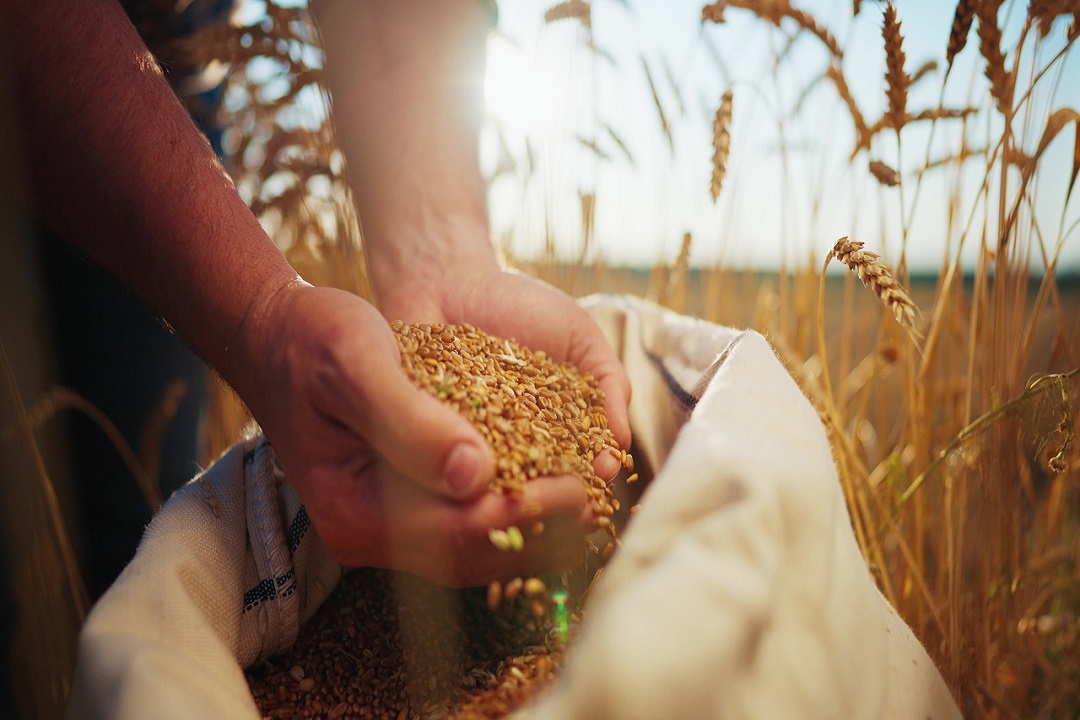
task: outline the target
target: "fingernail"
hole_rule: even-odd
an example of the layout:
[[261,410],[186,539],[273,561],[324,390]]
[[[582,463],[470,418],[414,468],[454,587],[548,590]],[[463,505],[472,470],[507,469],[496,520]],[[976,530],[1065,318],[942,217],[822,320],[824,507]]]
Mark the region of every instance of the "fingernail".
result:
[[467,497],[473,494],[477,489],[477,485],[480,480],[481,460],[481,454],[476,447],[468,443],[460,443],[452,451],[445,466],[444,476],[446,484],[451,492],[458,497]]

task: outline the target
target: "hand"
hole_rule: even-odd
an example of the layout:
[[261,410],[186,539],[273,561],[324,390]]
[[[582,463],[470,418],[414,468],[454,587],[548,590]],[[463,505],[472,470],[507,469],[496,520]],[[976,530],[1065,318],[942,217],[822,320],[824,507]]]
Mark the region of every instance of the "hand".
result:
[[[542,350],[555,360],[571,362],[580,372],[594,375],[605,395],[604,405],[609,425],[620,447],[629,450],[631,437],[628,415],[630,385],[624,369],[593,318],[569,296],[546,283],[474,257],[468,261],[460,261],[456,267],[439,267],[438,279],[431,276],[413,285],[403,281],[383,288],[380,308],[389,320],[420,322],[470,323],[496,336],[512,338],[533,350]],[[608,452],[598,458],[596,469],[600,477],[611,478],[618,472],[619,464]]]
[[[324,545],[335,559],[349,566],[386,567],[410,571],[445,585],[463,586],[569,568],[581,557],[581,538],[592,519],[580,480],[560,477],[530,484],[523,498],[485,494],[494,471],[491,451],[482,437],[463,417],[415,386],[402,373],[396,341],[385,319],[374,307],[350,293],[293,282],[276,293],[244,323],[240,343],[248,375],[230,379],[259,422],[300,495]],[[546,525],[543,535],[528,538],[524,553],[498,552],[488,540],[488,529],[517,525],[525,530],[540,520]]]

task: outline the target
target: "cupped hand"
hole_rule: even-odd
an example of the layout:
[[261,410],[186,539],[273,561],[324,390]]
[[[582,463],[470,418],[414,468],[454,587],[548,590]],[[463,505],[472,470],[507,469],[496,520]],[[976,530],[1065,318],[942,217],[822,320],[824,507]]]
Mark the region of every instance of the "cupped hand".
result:
[[[620,448],[629,449],[631,438],[628,411],[630,384],[621,362],[591,315],[565,293],[537,279],[490,263],[462,263],[463,268],[443,267],[439,281],[412,286],[402,283],[385,292],[379,306],[388,319],[419,322],[469,323],[499,337],[511,338],[533,350],[542,350],[555,360],[568,362],[596,379],[605,396],[604,406],[609,425]],[[618,470],[618,462],[607,452],[598,457],[597,472],[603,478],[613,477]]]
[[[384,567],[410,571],[445,585],[466,586],[518,575],[563,570],[580,558],[581,538],[591,519],[584,489],[578,479],[554,478],[531,484],[521,498],[484,493],[495,471],[491,451],[483,437],[462,417],[430,395],[415,387],[401,371],[398,345],[383,315],[352,293],[295,282],[275,293],[244,325],[239,349],[248,359],[246,372],[229,380],[249,405],[302,499],[324,545],[335,559],[348,566]],[[488,540],[488,530],[516,525],[525,529],[543,521],[545,532],[527,541],[523,553],[499,551]]]

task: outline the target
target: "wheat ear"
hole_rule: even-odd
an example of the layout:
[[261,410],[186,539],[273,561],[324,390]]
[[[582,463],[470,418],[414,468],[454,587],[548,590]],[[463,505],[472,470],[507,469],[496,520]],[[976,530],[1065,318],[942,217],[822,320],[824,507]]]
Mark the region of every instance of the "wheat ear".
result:
[[980,51],[986,61],[986,76],[990,82],[991,95],[995,100],[999,111],[1006,116],[1011,114],[1013,87],[1012,77],[1006,69],[1004,56],[1001,50],[1001,31],[997,23],[997,11],[1000,0],[983,0],[975,10],[979,21],[978,34],[980,41]]
[[903,48],[903,38],[900,28],[900,23],[897,19],[895,7],[890,3],[885,7],[883,28],[882,30],[886,54],[886,70],[885,77],[887,88],[888,109],[885,116],[888,126],[899,132],[905,124],[908,89],[911,81],[904,68],[906,58]]
[[711,196],[714,203],[718,199],[726,172],[726,168],[730,145],[730,125],[732,117],[732,92],[730,88],[723,94],[719,108],[716,112],[713,125],[713,141],[714,153],[712,157],[712,173],[710,189]]
[[947,47],[946,59],[947,65],[951,67],[955,58],[965,47],[974,17],[977,0],[959,0],[955,11]]
[[891,269],[879,260],[879,256],[871,251],[864,250],[864,242],[852,241],[847,237],[843,237],[834,244],[831,255],[850,269],[857,272],[863,284],[875,292],[886,307],[890,309],[898,323],[907,330],[915,332],[915,305],[907,292],[894,277]]

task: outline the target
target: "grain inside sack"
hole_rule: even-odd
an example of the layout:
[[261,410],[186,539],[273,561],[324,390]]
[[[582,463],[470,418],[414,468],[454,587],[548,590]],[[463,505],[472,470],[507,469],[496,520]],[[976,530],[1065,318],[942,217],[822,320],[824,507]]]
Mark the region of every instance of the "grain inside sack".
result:
[[[442,588],[405,573],[368,569],[352,570],[301,632],[292,650],[248,671],[249,684],[259,709],[266,718],[500,718],[523,704],[556,675],[590,589],[617,546],[616,528],[627,515],[609,484],[595,474],[592,462],[607,448],[632,472],[633,458],[617,446],[603,410],[604,396],[594,378],[509,340],[493,337],[470,325],[408,324],[397,322],[392,325],[401,349],[403,369],[413,382],[448,403],[477,427],[493,448],[497,470],[490,489],[493,493],[521,493],[529,479],[568,474],[580,478],[591,500],[603,550],[593,538],[586,538],[581,568],[554,578],[522,578],[461,591]],[[513,553],[527,540],[520,527],[490,528],[489,537],[497,549]]]

